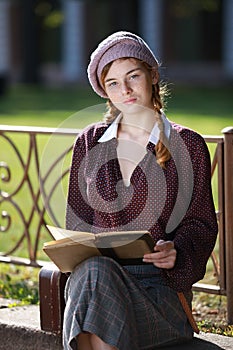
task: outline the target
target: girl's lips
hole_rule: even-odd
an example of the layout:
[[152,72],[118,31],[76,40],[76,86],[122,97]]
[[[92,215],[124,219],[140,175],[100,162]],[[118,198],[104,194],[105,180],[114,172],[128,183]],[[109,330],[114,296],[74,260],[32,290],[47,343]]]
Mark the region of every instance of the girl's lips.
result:
[[125,99],[124,104],[130,104],[135,103],[137,99],[135,98],[130,98],[126,100]]

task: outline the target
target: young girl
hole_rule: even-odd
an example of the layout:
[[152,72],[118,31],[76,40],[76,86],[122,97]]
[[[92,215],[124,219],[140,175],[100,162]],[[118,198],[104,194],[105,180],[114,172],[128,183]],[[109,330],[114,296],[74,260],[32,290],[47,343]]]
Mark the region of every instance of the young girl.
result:
[[[109,101],[105,121],[89,126],[78,136],[74,146],[69,186],[66,223],[68,229],[97,233],[103,231],[142,230],[149,231],[154,240],[154,252],[143,255],[141,265],[121,266],[111,258],[103,257],[94,257],[86,260],[73,271],[68,281],[65,294],[66,306],[64,318],[63,341],[64,349],[97,350],[102,349],[137,350],[148,349],[189,341],[193,336],[193,329],[182,304],[185,299],[191,309],[192,295],[191,291],[192,285],[204,277],[207,261],[214,247],[217,234],[217,225],[211,190],[210,159],[207,147],[202,137],[195,132],[169,121],[163,111],[163,100],[159,82],[158,63],[154,55],[143,39],[129,32],[116,32],[103,41],[92,54],[88,68],[88,78],[95,92]],[[184,300],[180,300],[180,294]]]

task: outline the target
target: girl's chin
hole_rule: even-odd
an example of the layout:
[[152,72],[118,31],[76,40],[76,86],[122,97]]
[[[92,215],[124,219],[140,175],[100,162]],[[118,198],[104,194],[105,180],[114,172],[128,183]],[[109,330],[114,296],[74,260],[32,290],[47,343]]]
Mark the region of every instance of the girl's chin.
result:
[[119,103],[115,105],[122,113],[130,113],[128,114],[134,113],[145,112],[147,110],[151,110],[151,109],[142,105],[141,105],[134,103]]

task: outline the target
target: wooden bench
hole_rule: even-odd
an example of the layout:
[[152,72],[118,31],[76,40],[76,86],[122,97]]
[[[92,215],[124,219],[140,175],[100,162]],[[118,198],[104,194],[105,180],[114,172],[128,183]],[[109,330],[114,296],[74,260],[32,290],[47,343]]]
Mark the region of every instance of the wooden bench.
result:
[[[229,127],[222,130],[223,136],[204,136],[207,143],[212,143],[216,144],[215,154],[212,158],[212,175],[217,172],[218,194],[218,209],[216,213],[219,224],[219,250],[218,259],[213,252],[212,259],[218,281],[218,285],[198,284],[193,285],[193,290],[228,296],[227,298],[228,323],[233,324],[233,276],[232,272],[233,268],[233,176],[233,128]],[[63,316],[65,304],[64,299],[64,289],[68,276],[60,272],[56,266],[52,264],[41,268],[39,275],[40,314],[41,326],[43,330],[62,335]]]

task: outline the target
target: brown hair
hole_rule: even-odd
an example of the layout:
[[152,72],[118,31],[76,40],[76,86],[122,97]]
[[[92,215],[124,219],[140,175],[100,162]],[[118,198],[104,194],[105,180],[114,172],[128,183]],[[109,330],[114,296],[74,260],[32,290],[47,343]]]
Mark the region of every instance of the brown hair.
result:
[[[156,159],[158,164],[165,170],[165,164],[171,157],[170,153],[168,149],[168,141],[166,136],[164,132],[164,124],[161,117],[161,111],[163,107],[164,109],[165,98],[168,94],[167,87],[158,82],[152,86],[152,99],[157,123],[160,131],[159,140],[155,147]],[[107,108],[104,118],[105,122],[109,124],[118,116],[120,112],[113,104],[111,100],[107,100],[106,104]],[[104,81],[107,74],[111,66],[112,62],[111,62],[105,66],[102,71],[101,76],[101,83],[104,88]],[[144,62],[142,62],[148,70],[152,70],[151,66]]]

